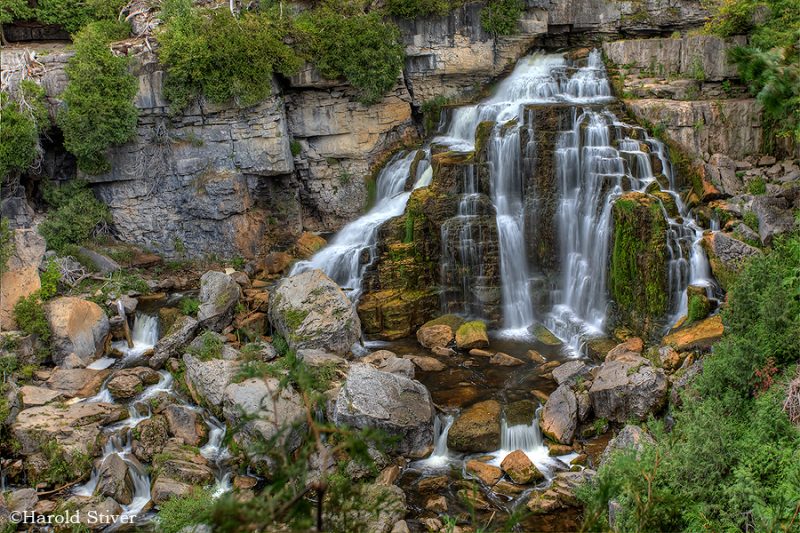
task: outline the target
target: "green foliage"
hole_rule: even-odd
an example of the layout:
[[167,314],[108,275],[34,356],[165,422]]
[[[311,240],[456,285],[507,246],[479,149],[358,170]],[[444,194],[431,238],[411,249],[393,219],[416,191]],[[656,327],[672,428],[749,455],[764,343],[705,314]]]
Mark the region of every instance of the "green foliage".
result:
[[210,489],[199,489],[195,488],[190,494],[182,497],[172,498],[160,504],[157,517],[158,531],[165,533],[176,533],[188,526],[204,523],[207,519],[209,508],[209,503],[212,499]]
[[710,305],[708,299],[698,294],[693,294],[689,297],[687,315],[687,324],[706,318],[708,316],[710,309]]
[[411,19],[422,16],[435,15],[446,15],[459,4],[464,3],[451,0],[387,0],[385,6],[388,13],[395,16]]
[[3,0],[0,4],[0,24],[6,24],[15,21],[27,20],[33,17],[33,10],[29,5],[28,0]]
[[110,146],[123,144],[135,136],[138,112],[132,103],[138,89],[137,79],[128,72],[129,58],[114,55],[109,46],[108,24],[91,23],[75,36],[75,55],[70,59],[66,69],[69,82],[62,96],[64,104],[56,119],[63,132],[65,147],[76,156],[79,168],[91,174],[98,174],[110,170],[110,165],[104,153]]
[[796,236],[777,243],[772,252],[750,260],[728,294],[729,304],[723,315],[725,335],[704,360],[703,371],[683,394],[682,408],[673,411],[675,423],[669,434],[657,422],[649,425],[657,444],[647,446],[638,457],[620,452],[600,468],[596,479],[578,494],[586,506],[584,529],[605,529],[609,500],[616,500],[622,507],[616,518],[617,531],[796,531],[796,515],[800,498],[800,430],[790,422],[783,409],[787,381],[795,374],[800,338],[800,238]]
[[88,24],[94,21],[103,20],[111,21],[116,20],[121,9],[127,4],[127,0],[37,0],[35,14],[35,18],[44,23],[61,25],[65,30],[71,33],[75,33]]
[[49,120],[44,97],[44,90],[37,84],[29,80],[23,80],[13,96],[6,92],[0,92],[0,114],[2,118],[2,126],[0,130],[0,182],[12,171],[25,171],[41,157],[41,148],[39,142],[39,133],[49,128]]
[[397,82],[404,60],[404,51],[397,26],[383,19],[377,10],[365,14],[361,8],[340,5],[329,0],[315,10],[300,17],[297,23],[307,38],[310,54],[321,74],[328,79],[344,78],[359,91],[361,102],[368,105],[378,102]]
[[46,270],[40,274],[40,282],[41,286],[39,292],[42,299],[46,300],[56,296],[58,289],[58,284],[61,280],[61,274],[58,265],[54,260],[50,260],[47,264]]
[[[298,70],[302,60],[285,42],[294,33],[290,17],[279,18],[272,12],[245,12],[236,19],[228,9],[200,9],[191,7],[191,0],[170,0],[164,3],[163,12],[166,23],[159,32],[159,59],[167,68],[164,90],[174,112],[181,111],[201,96],[215,103],[233,102],[240,107],[249,107],[267,98],[271,93],[273,71],[289,76]],[[211,39],[210,35],[225,36],[225,38]]]
[[39,227],[39,231],[46,240],[49,248],[62,252],[71,245],[81,244],[89,239],[95,234],[98,227],[111,221],[111,217],[107,206],[96,199],[92,191],[84,181],[78,180],[73,180],[62,186],[46,188],[44,195],[46,201],[51,207],[46,218]]
[[42,299],[39,290],[26,297],[21,298],[16,304],[13,311],[15,321],[20,330],[27,334],[35,334],[45,344],[49,342],[51,335],[50,328],[45,313]]
[[220,358],[222,355],[222,351],[224,343],[220,337],[211,331],[207,331],[199,337],[199,346],[190,346],[187,350],[187,352],[203,361],[207,361]]
[[299,141],[297,141],[293,139],[290,143],[290,149],[293,157],[299,156],[302,151],[302,146]]
[[16,246],[13,232],[9,227],[9,223],[7,219],[0,219],[0,275],[2,275],[5,271],[8,260],[14,255]]
[[423,114],[423,120],[426,134],[431,134],[435,132],[441,118],[441,112],[444,106],[448,103],[448,99],[442,95],[438,95],[426,101],[421,105],[421,110]]
[[55,439],[41,444],[40,449],[48,467],[41,474],[30,481],[34,483],[43,482],[57,486],[73,481],[82,476],[92,468],[92,460],[90,456],[74,450],[67,454]]
[[748,192],[753,195],[762,195],[766,193],[766,183],[763,178],[759,176],[750,182],[748,186]]
[[511,35],[517,33],[518,22],[526,6],[522,0],[490,0],[481,12],[481,20],[484,30],[496,36]]
[[757,232],[759,229],[759,221],[757,215],[752,211],[749,210],[744,213],[743,217],[743,221],[745,225],[749,227],[753,230]]
[[181,300],[179,304],[179,308],[182,314],[189,316],[196,316],[199,310],[200,304],[199,300],[195,298],[187,297]]

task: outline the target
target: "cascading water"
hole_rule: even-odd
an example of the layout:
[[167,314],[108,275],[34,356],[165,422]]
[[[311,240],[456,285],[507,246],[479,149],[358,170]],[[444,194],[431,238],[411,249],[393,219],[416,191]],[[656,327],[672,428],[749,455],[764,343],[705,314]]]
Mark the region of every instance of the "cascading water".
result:
[[450,414],[443,414],[438,416],[434,420],[434,449],[430,456],[418,462],[416,465],[422,468],[438,469],[448,465],[452,458],[447,445],[448,433],[455,419],[454,415]]
[[[377,191],[376,204],[368,213],[348,224],[338,232],[328,245],[308,260],[296,263],[291,271],[291,276],[311,269],[321,269],[332,279],[343,288],[351,290],[351,300],[356,301],[360,295],[363,273],[374,260],[379,228],[389,219],[402,215],[411,193],[406,190],[410,173],[415,161],[418,162],[416,175],[412,177],[413,189],[429,185],[432,175],[427,152],[421,154],[415,150],[398,154],[389,162],[377,178]],[[363,257],[366,252],[369,258]]]
[[[117,341],[112,343],[112,349],[116,352],[121,353],[123,361],[127,359],[133,359],[141,357],[154,348],[159,336],[159,321],[157,316],[141,313],[137,313],[134,320],[134,326],[131,332],[131,338],[133,346],[129,347],[127,341]],[[101,357],[89,365],[88,368],[98,370],[107,368],[117,362],[117,359],[110,357]]]
[[208,442],[204,446],[200,448],[200,454],[211,462],[214,467],[216,479],[215,485],[212,490],[212,497],[216,498],[232,490],[232,473],[227,466],[227,462],[231,457],[230,450],[222,444],[226,434],[226,425],[222,422],[214,417],[209,415],[207,419],[208,433]]

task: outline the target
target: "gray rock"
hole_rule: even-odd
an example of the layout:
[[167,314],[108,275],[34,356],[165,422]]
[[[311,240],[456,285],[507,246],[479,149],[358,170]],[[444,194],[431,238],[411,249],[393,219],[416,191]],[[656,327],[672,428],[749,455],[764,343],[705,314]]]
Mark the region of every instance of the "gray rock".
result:
[[608,461],[612,454],[619,450],[627,450],[634,451],[637,455],[643,451],[645,445],[655,443],[654,439],[644,430],[638,426],[627,424],[608,444],[601,456],[600,463],[602,464]]
[[171,435],[180,439],[186,444],[190,446],[197,446],[201,445],[206,435],[206,427],[196,410],[192,409],[187,406],[175,404],[171,404],[164,409],[163,413],[169,426],[169,431]]
[[229,386],[225,389],[223,413],[229,426],[240,428],[233,437],[245,450],[254,439],[259,438],[266,442],[270,442],[277,437],[279,445],[287,451],[293,451],[301,444],[304,433],[306,412],[301,397],[290,385],[282,386],[279,380],[272,378],[263,379],[253,378]]
[[198,403],[218,412],[222,405],[225,389],[231,383],[240,366],[237,362],[220,359],[212,359],[208,361],[203,361],[190,354],[184,354],[183,359],[186,369],[185,378],[193,398]]
[[229,276],[221,272],[208,271],[201,278],[201,286],[199,295],[200,307],[197,316],[200,327],[219,332],[231,323],[236,305],[241,295],[241,287]]
[[672,408],[679,408],[682,404],[682,394],[689,389],[689,387],[696,376],[703,372],[703,359],[700,358],[684,369],[677,374],[678,378],[674,380],[670,393],[670,403]]
[[414,379],[415,373],[415,367],[413,361],[406,359],[398,358],[394,353],[387,350],[380,350],[362,358],[361,362],[369,364],[382,371],[401,375],[410,379]]
[[552,374],[554,379],[558,385],[565,383],[574,384],[579,378],[588,374],[590,369],[583,361],[575,360],[565,363],[553,369]]
[[642,420],[662,407],[666,399],[667,389],[667,380],[663,370],[654,368],[646,358],[631,356],[604,363],[600,366],[589,391],[593,410],[596,417],[623,423],[631,419]]
[[306,348],[327,350],[338,355],[347,354],[361,335],[361,323],[351,302],[340,288],[320,270],[312,270],[281,280],[273,291],[269,303],[269,314],[272,325],[287,341],[294,350]]
[[98,480],[95,492],[96,495],[107,496],[112,498],[122,504],[126,505],[131,503],[133,495],[133,483],[126,462],[117,454],[112,454],[104,459],[98,471]]
[[297,351],[297,357],[309,366],[314,367],[324,366],[330,364],[342,367],[347,367],[348,363],[346,360],[341,357],[322,350],[308,349],[302,349]]
[[19,512],[32,511],[35,507],[38,501],[38,495],[36,490],[32,488],[25,488],[12,491],[6,497],[6,504],[10,512]]
[[543,434],[555,441],[564,444],[571,444],[577,427],[578,415],[578,403],[575,395],[567,384],[562,384],[550,395],[542,411],[540,424]]
[[752,209],[758,218],[759,226],[758,231],[761,242],[765,245],[770,245],[775,236],[790,232],[794,229],[795,223],[792,207],[786,199],[781,197],[759,196],[752,201]]
[[93,264],[96,270],[102,274],[107,274],[121,270],[121,265],[109,257],[84,247],[79,247],[78,250],[81,255],[82,256],[90,260]]
[[154,503],[158,505],[172,499],[188,495],[192,489],[192,485],[175,480],[164,476],[159,476],[153,484],[151,491],[151,497]]
[[190,343],[198,329],[199,325],[198,321],[191,317],[187,316],[183,316],[178,319],[167,334],[158,341],[155,347],[154,352],[148,362],[150,367],[159,370],[170,357],[176,357],[181,354],[185,346]]
[[350,372],[337,398],[334,413],[335,422],[359,429],[369,427],[379,429],[400,439],[393,449],[396,453],[418,458],[428,452],[433,441],[433,423],[434,409],[428,390],[420,383],[399,375],[380,371],[367,364],[357,363],[350,366]]

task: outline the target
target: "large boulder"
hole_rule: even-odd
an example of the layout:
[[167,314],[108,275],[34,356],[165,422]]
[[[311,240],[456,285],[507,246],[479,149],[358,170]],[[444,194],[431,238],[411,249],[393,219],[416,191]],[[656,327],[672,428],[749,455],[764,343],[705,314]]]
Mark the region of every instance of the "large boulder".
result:
[[0,329],[7,330],[15,329],[16,325],[13,316],[13,308],[20,299],[29,295],[38,290],[41,286],[38,269],[46,250],[45,240],[36,231],[29,229],[18,229],[13,232],[14,252],[0,271],[2,275],[0,279]]
[[232,381],[239,368],[239,362],[220,359],[213,359],[205,361],[189,353],[183,355],[183,361],[186,367],[185,380],[193,399],[199,404],[206,406],[218,413],[222,405],[225,389]]
[[638,454],[642,452],[646,445],[650,445],[655,443],[654,439],[643,429],[639,426],[628,424],[609,442],[600,459],[601,464],[606,462],[612,455],[616,451],[621,450],[632,451]]
[[475,404],[464,410],[454,422],[449,431],[447,441],[448,447],[454,450],[464,452],[486,452],[495,450],[500,447],[500,431],[501,405],[496,400],[486,400]]
[[715,315],[701,321],[695,322],[688,326],[676,330],[665,336],[662,342],[663,345],[672,347],[679,352],[694,350],[708,351],[722,336],[724,329],[722,319],[720,315]]
[[503,470],[515,483],[524,484],[541,481],[545,479],[545,477],[522,450],[515,450],[504,458],[501,464]]
[[464,323],[457,329],[455,337],[456,343],[459,349],[464,350],[468,350],[476,348],[487,348],[489,345],[489,340],[486,325],[483,321],[477,320]]
[[367,364],[358,363],[352,365],[348,376],[337,397],[333,419],[338,423],[342,423],[358,429],[368,427],[382,430],[389,435],[398,437],[399,441],[393,447],[392,452],[413,457],[421,457],[428,453],[433,442],[433,427],[434,407],[427,389],[420,383],[400,375],[381,371]]
[[103,383],[110,373],[110,370],[96,370],[85,368],[68,369],[56,368],[52,373],[47,382],[49,388],[67,397],[88,397],[97,394],[101,388]]
[[93,302],[74,297],[60,297],[49,302],[46,307],[46,315],[52,334],[52,359],[58,365],[71,353],[75,354],[87,363],[103,353],[105,342],[110,329],[108,318],[100,306]]
[[106,496],[111,497],[119,503],[126,505],[131,503],[134,489],[132,479],[126,462],[117,454],[112,454],[104,459],[98,470],[98,479],[95,491],[96,495]]
[[322,349],[341,355],[348,353],[361,334],[361,322],[351,302],[340,288],[320,270],[311,270],[282,280],[275,288],[269,301],[269,315],[273,326],[287,341],[293,349],[311,348]]
[[596,374],[589,392],[591,403],[596,417],[623,423],[631,419],[642,420],[662,407],[666,399],[668,385],[665,373],[660,368],[654,368],[648,360],[636,355],[631,354],[603,363]]
[[179,356],[184,347],[191,342],[198,329],[199,325],[198,321],[188,316],[184,316],[177,319],[165,336],[160,339],[157,343],[153,354],[148,363],[151,368],[160,369],[169,358]]
[[241,295],[240,285],[228,275],[222,272],[208,271],[200,279],[201,284],[199,296],[200,305],[197,317],[200,327],[215,331],[220,331],[230,324],[233,318],[235,308]]
[[416,335],[418,341],[422,346],[430,349],[446,347],[455,340],[455,333],[459,327],[464,323],[464,319],[456,315],[448,314],[425,323],[417,330]]
[[549,397],[542,411],[541,418],[541,428],[544,435],[557,442],[570,445],[574,437],[577,426],[578,408],[577,398],[567,382],[557,388]]
[[300,395],[290,386],[282,386],[279,380],[274,378],[251,378],[242,382],[228,385],[224,393],[223,414],[229,426],[239,428],[234,435],[234,440],[245,449],[250,444],[259,440],[269,442],[280,434],[279,439],[280,448],[286,452],[294,451],[302,442],[306,412]]
[[752,203],[752,210],[758,218],[758,233],[762,244],[767,245],[771,244],[775,236],[791,232],[795,227],[795,218],[792,203],[785,198],[773,196],[757,196]]
[[173,436],[182,440],[186,445],[195,446],[199,446],[207,435],[207,427],[203,422],[202,418],[197,410],[184,405],[172,404],[166,407],[163,412],[169,427],[169,433]]
[[710,232],[703,237],[701,244],[708,257],[712,273],[723,289],[729,289],[748,259],[762,252],[758,249],[723,232]]
[[159,373],[148,367],[136,367],[116,371],[106,385],[113,398],[118,399],[126,400],[134,397],[141,393],[146,387],[157,383],[160,379]]

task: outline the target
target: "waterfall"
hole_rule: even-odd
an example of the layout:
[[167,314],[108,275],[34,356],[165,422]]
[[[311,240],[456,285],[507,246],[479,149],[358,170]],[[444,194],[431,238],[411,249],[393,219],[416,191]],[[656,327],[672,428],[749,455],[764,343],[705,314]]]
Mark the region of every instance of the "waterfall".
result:
[[216,498],[232,490],[232,472],[226,466],[226,462],[230,459],[231,454],[228,448],[222,445],[226,434],[226,424],[214,417],[209,415],[206,421],[208,428],[208,441],[204,446],[200,448],[200,454],[211,462],[214,466],[216,480],[212,490],[212,498]]
[[417,465],[423,468],[428,468],[435,469],[447,466],[452,458],[447,447],[447,441],[448,433],[455,419],[454,415],[450,414],[440,414],[434,420],[434,449],[430,456],[422,460],[417,462]]
[[380,173],[377,179],[376,205],[363,216],[348,224],[338,232],[329,244],[308,260],[296,263],[289,274],[293,275],[312,269],[321,269],[341,287],[351,290],[350,297],[352,301],[356,301],[360,295],[363,274],[367,267],[374,261],[379,229],[389,219],[402,215],[411,193],[406,188],[414,162],[418,161],[416,176],[411,177],[414,189],[428,185],[431,179],[432,171],[428,162],[428,151],[421,153],[415,150],[396,154]]

